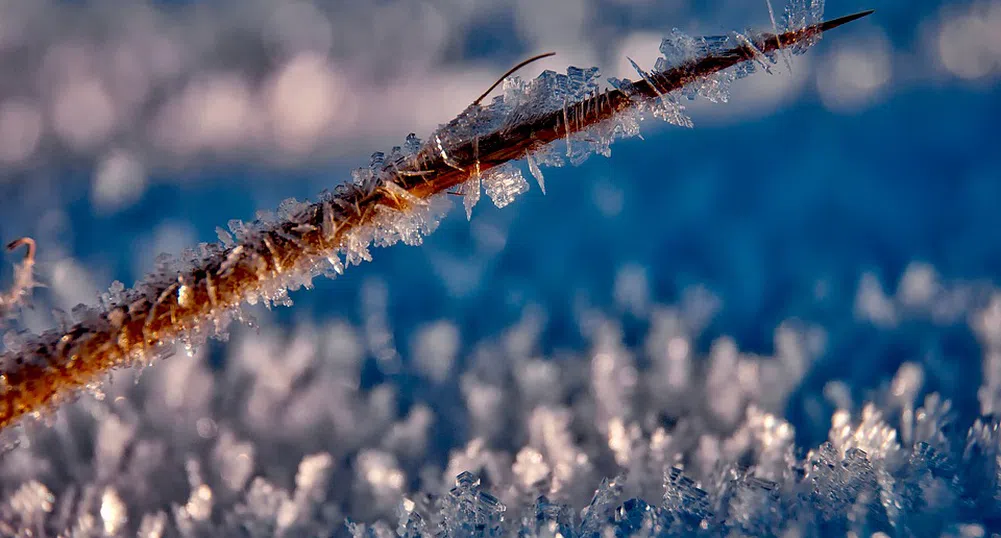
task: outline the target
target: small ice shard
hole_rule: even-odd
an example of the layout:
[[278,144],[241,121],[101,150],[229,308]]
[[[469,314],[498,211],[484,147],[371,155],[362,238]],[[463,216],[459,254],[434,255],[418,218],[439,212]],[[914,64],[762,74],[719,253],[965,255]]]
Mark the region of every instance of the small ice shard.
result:
[[417,509],[417,503],[409,498],[404,497],[400,504],[400,517],[397,529],[397,535],[402,538],[424,538],[429,536],[426,523],[423,517]]
[[451,489],[443,502],[444,527],[449,537],[500,537],[502,533],[502,525],[506,506],[491,494],[480,490],[480,480],[478,476],[468,471],[464,471],[456,477],[456,486]]
[[661,511],[640,499],[633,498],[626,501],[615,510],[616,535],[631,536],[661,536],[669,526],[671,520]]
[[599,86],[600,73],[599,68],[593,67],[586,69],[571,66],[567,70],[567,76],[569,80],[568,88],[574,101],[579,101],[591,95],[598,90]]
[[330,270],[331,270],[337,275],[343,275],[344,271],[344,266],[339,256],[336,252],[331,254],[327,257],[327,261],[330,266]]
[[570,506],[550,501],[545,495],[538,497],[535,503],[535,518],[533,530],[536,536],[561,536],[568,537],[573,536],[573,516]]
[[679,467],[674,467],[665,472],[663,507],[674,516],[679,518],[688,526],[695,527],[712,517],[709,496],[706,491],[698,487],[692,479],[684,475],[683,471]]
[[[699,53],[697,40],[693,37],[675,28],[669,34],[662,39],[659,49],[662,56],[658,58],[654,68],[658,71],[664,71],[673,68],[679,67],[697,57]],[[729,47],[723,46],[722,51]],[[714,40],[711,44],[717,44]],[[711,43],[707,41],[707,46]]]
[[481,195],[481,174],[475,173],[462,185],[463,205],[467,216],[467,220],[471,220],[472,209],[477,205]]
[[[244,241],[249,234],[249,228],[242,220],[236,219],[231,219],[228,223],[228,228],[237,241]],[[223,235],[219,234],[221,240],[225,241]]]
[[522,175],[520,170],[510,163],[506,163],[490,170],[483,175],[482,181],[485,193],[490,197],[496,207],[502,208],[510,204],[519,195],[529,191],[529,185]]
[[[701,57],[724,54],[735,46],[735,37],[725,35],[713,36],[693,37],[675,29],[662,40],[660,47],[661,57],[656,60],[654,71],[661,72],[677,67]],[[728,102],[731,82],[742,75],[737,74],[741,69],[748,70],[743,65],[751,65],[753,70],[753,62],[744,62],[736,67],[724,70],[709,76],[693,80],[679,91],[691,101],[700,95],[714,103]]]
[[417,154],[420,150],[422,146],[422,142],[419,137],[417,137],[415,133],[410,133],[406,138],[404,146],[404,151],[411,157]]
[[[766,0],[766,4],[769,15],[769,17],[772,27],[773,34],[779,35],[780,31],[771,0]],[[792,73],[792,65],[790,56],[788,51],[783,50],[780,52],[787,68],[787,72]]]
[[665,94],[660,90],[646,72],[635,61],[627,58],[633,67],[642,78],[646,84],[650,86],[658,96],[658,104],[653,111],[654,116],[675,125],[690,128],[694,125],[692,121],[684,112],[684,107],[673,94],[674,92]]
[[610,524],[614,523],[615,511],[622,493],[622,477],[617,477],[611,480],[603,479],[587,507],[582,510],[581,517],[581,536],[603,536],[604,529]]
[[767,74],[772,74],[771,67],[765,60],[767,59],[771,62],[774,63],[773,59],[767,56],[756,46],[752,40],[743,34],[738,32],[734,32],[733,35],[736,42],[750,49],[753,53],[752,62],[760,66]]
[[[824,8],[824,0],[791,0],[786,9],[783,24],[783,30],[790,31],[799,30],[822,21]],[[822,34],[818,33],[809,39],[800,41],[789,48],[794,55],[802,55],[820,39]]]
[[355,229],[345,235],[343,249],[345,253],[345,261],[346,265],[360,265],[362,261],[371,261],[372,257],[369,251],[369,245],[372,243],[371,230]]
[[538,163],[532,153],[528,153],[526,157],[530,172],[536,180],[544,195],[546,191],[544,176],[540,168]]

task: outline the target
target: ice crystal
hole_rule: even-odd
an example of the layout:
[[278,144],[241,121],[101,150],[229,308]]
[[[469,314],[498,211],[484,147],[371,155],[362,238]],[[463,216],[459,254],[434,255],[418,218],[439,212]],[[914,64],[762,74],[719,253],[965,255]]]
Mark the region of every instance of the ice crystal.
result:
[[[384,356],[395,348],[383,313],[386,289],[376,286],[369,291],[365,327],[300,328],[294,336],[237,331],[225,369],[213,369],[201,358],[160,363],[145,373],[137,385],[129,375],[113,382],[104,400],[88,396],[63,410],[60,429],[34,431],[31,441],[0,459],[3,490],[0,531],[16,537],[72,529],[77,533],[199,536],[241,533],[252,536],[328,535],[346,527],[356,536],[469,536],[574,537],[820,533],[943,534],[962,522],[966,533],[990,529],[999,516],[996,499],[1001,493],[1001,428],[995,418],[982,417],[966,430],[958,429],[950,400],[924,390],[930,374],[919,362],[905,362],[864,405],[856,407],[851,398],[830,416],[828,440],[813,448],[798,443],[792,425],[782,416],[786,393],[805,381],[818,339],[813,328],[787,322],[775,330],[775,355],[762,358],[742,352],[733,340],[721,338],[705,354],[692,345],[706,325],[706,297],[674,307],[651,305],[647,336],[634,347],[614,318],[593,311],[579,318],[588,348],[563,358],[539,356],[541,314],[531,310],[501,337],[473,346],[472,357],[457,358],[457,328],[441,321],[427,326],[415,338],[415,361],[393,358],[384,365],[402,377],[425,375],[434,380],[436,396],[456,403],[451,409],[416,402],[406,410],[397,403],[404,388],[390,382],[363,390],[356,381],[366,356]],[[459,423],[470,426],[441,464],[432,463],[443,441],[431,432]],[[927,305],[908,300],[895,306],[903,317],[918,315]],[[969,315],[970,331],[983,332],[984,316]],[[959,286],[940,283],[942,298]],[[992,361],[990,343],[984,343],[984,362]],[[684,384],[669,381],[676,371]]]
[[[809,25],[817,23],[822,20],[825,6],[825,0],[791,0],[786,7],[783,28],[803,28]],[[811,46],[816,43],[816,39],[812,39],[796,45],[791,50],[796,54],[802,54]]]
[[483,180],[484,191],[498,208],[502,208],[514,201],[516,197],[528,191],[529,187],[520,170],[513,165],[508,164],[493,169],[484,175]]

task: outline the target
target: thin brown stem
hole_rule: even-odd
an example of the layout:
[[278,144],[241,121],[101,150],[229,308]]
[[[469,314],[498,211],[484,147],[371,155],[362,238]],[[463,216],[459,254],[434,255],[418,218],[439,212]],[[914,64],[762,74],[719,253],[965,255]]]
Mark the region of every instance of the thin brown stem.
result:
[[551,112],[523,118],[487,134],[442,145],[430,139],[414,157],[398,159],[386,164],[371,185],[342,185],[327,197],[305,206],[277,223],[256,225],[234,245],[213,244],[185,267],[151,276],[102,309],[92,309],[66,331],[50,331],[0,356],[0,429],[12,425],[26,415],[40,413],[83,388],[97,382],[111,370],[143,362],[177,340],[200,338],[219,330],[220,321],[250,298],[281,296],[287,286],[318,272],[316,268],[350,244],[354,234],[385,212],[409,213],[424,199],[450,191],[476,174],[523,157],[543,146],[608,120],[629,108],[753,58],[755,54],[767,53],[813,39],[821,33],[871,13],[866,12],[780,34],[762,34],[748,44],[696,59],[666,71],[649,73],[652,84],[637,83],[595,94]]

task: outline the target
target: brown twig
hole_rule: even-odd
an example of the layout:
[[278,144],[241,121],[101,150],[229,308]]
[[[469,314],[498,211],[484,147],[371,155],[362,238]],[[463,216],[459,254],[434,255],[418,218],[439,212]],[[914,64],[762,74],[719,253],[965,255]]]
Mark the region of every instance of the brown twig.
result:
[[280,297],[287,287],[318,272],[319,266],[358,238],[354,235],[386,216],[416,212],[428,197],[447,192],[468,180],[472,175],[521,158],[548,144],[590,128],[628,109],[765,53],[812,40],[821,33],[871,13],[865,12],[779,34],[766,34],[727,51],[698,58],[668,70],[649,74],[649,83],[630,83],[566,105],[564,109],[527,117],[470,140],[450,140],[446,148],[432,139],[413,156],[390,160],[370,183],[342,185],[319,201],[292,212],[276,223],[259,223],[233,244],[211,244],[181,268],[170,268],[148,278],[102,308],[92,309],[66,331],[50,331],[0,357],[0,430],[28,415],[41,413],[55,403],[96,382],[113,369],[145,361],[178,339],[197,339],[221,330],[224,320],[247,299]]

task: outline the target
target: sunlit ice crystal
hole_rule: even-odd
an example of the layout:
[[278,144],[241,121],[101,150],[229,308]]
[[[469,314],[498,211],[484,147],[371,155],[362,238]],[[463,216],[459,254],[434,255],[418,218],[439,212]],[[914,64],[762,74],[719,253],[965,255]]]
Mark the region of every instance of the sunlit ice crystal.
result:
[[[791,0],[787,5],[784,16],[782,29],[791,30],[798,30],[813,24],[817,24],[823,20],[825,0]],[[817,34],[810,39],[802,41],[792,46],[791,50],[793,54],[803,54],[820,39],[821,34]]]
[[500,537],[506,506],[491,494],[481,490],[479,477],[468,471],[458,475],[455,480],[455,486],[448,493],[443,502],[444,530],[449,537],[457,538],[462,537],[479,538]]
[[471,176],[461,187],[461,192],[463,195],[463,206],[466,213],[467,219],[471,219],[473,209],[477,204],[481,196],[482,188],[482,175],[477,169]]
[[679,521],[684,528],[692,530],[703,526],[712,516],[708,492],[697,486],[694,480],[685,475],[681,468],[673,467],[665,472],[663,506],[665,510]]
[[548,69],[530,81],[525,81],[517,77],[511,77],[505,81],[503,89],[503,102],[508,112],[504,125],[515,125],[523,121],[562,110],[595,94],[600,88],[600,72],[597,67],[586,68],[570,67],[565,75]]
[[571,165],[578,166],[587,160],[591,155],[596,154],[606,157],[611,157],[611,144],[616,140],[638,136],[640,132],[640,121],[644,110],[642,106],[625,110],[613,117],[593,125],[588,128],[574,133],[562,141],[565,146],[564,155],[557,153],[555,144],[551,144],[548,151],[543,150],[533,156],[540,166],[563,166],[563,156]]
[[582,536],[591,537],[602,536],[606,528],[615,522],[615,510],[621,500],[623,476],[612,479],[603,479],[595,492],[591,502],[581,511],[581,526],[580,531]]
[[[150,486],[141,494],[115,483],[118,498],[129,505],[127,526],[170,535],[227,535],[249,529],[258,535],[313,536],[344,532],[344,516],[355,518],[349,526],[360,536],[393,536],[395,507],[403,497],[415,503],[400,524],[405,536],[428,538],[456,521],[456,535],[485,535],[492,527],[505,536],[580,536],[584,523],[602,536],[654,536],[689,533],[762,535],[821,530],[864,535],[919,529],[950,530],[948,522],[995,517],[1000,438],[996,423],[986,418],[970,430],[966,448],[948,428],[949,402],[929,393],[918,408],[922,373],[908,362],[872,396],[873,410],[850,403],[834,415],[832,441],[799,460],[791,426],[778,409],[768,412],[758,406],[771,402],[753,375],[768,360],[784,365],[789,379],[800,379],[808,363],[809,331],[776,330],[775,358],[741,352],[732,338],[710,358],[694,346],[701,315],[683,313],[691,307],[651,307],[653,311],[678,313],[654,317],[642,351],[603,316],[592,315],[585,331],[593,340],[593,349],[556,360],[539,351],[541,315],[530,315],[496,339],[476,346],[494,351],[470,365],[459,358],[428,370],[425,363],[441,360],[436,356],[394,366],[407,375],[436,377],[435,392],[457,400],[447,411],[480,429],[486,421],[505,425],[493,440],[471,441],[449,461],[447,472],[429,464],[428,422],[443,421],[442,408],[416,404],[405,414],[394,401],[395,385],[388,383],[370,391],[360,388],[362,333],[343,323],[316,338],[240,334],[224,369],[210,370],[193,361],[167,361],[149,372],[139,385],[129,382],[116,405],[138,402],[154,420],[137,424],[131,411],[116,408],[66,422],[69,433],[88,424],[101,424],[82,436],[96,445],[76,466],[100,478],[79,480],[89,492],[84,522],[99,533],[118,521],[113,497],[102,516],[103,493],[120,468],[131,468],[129,477],[170,476],[174,459],[192,459],[190,487],[173,492]],[[4,479],[21,485],[35,477],[52,495],[52,510],[36,509],[30,517],[48,522],[65,511],[77,514],[76,501],[64,501],[68,484],[47,478],[48,458],[78,461],[71,443],[51,432],[20,459],[4,461]],[[645,397],[665,386],[660,362],[690,358],[696,363],[681,369],[688,392],[675,395],[691,404],[682,415],[665,416],[670,408],[661,399]],[[452,329],[438,327],[417,346],[460,356]],[[722,428],[703,398],[736,391],[741,399],[722,406],[726,417],[736,408],[736,424]],[[592,497],[601,476],[615,476],[625,462],[629,475],[617,494],[609,481]],[[211,415],[213,424],[197,428],[198,442],[185,445],[184,426]],[[903,408],[913,400],[915,408],[906,440],[902,437]],[[275,457],[276,445],[283,451],[303,450],[298,471],[293,458]],[[387,346],[383,327],[373,331],[373,350]],[[460,476],[453,496],[441,476]],[[667,478],[655,488],[646,487],[645,475]],[[459,378],[474,378],[467,400]],[[24,504],[12,486],[5,502]],[[263,465],[274,466],[276,477],[261,478]],[[52,529],[76,526],[76,514],[69,524],[50,523]],[[130,480],[160,486],[169,479]],[[240,463],[253,445],[253,464]],[[332,449],[330,454],[312,451],[317,444]],[[102,414],[116,410],[124,413],[114,420]],[[21,521],[5,511],[0,521]],[[228,402],[217,411],[212,406],[217,398]],[[54,439],[61,448],[49,454]]]
[[532,176],[536,179],[541,191],[545,194],[545,183],[544,176],[535,157],[530,152],[526,157],[527,163]]
[[422,514],[418,511],[416,502],[408,497],[404,497],[400,503],[399,514],[400,512],[399,524],[397,528],[397,535],[403,538],[422,538],[428,535],[428,526]]
[[632,60],[630,59],[630,63],[645,84],[651,87],[657,95],[657,100],[652,104],[646,104],[645,107],[652,107],[652,111],[654,116],[675,125],[689,128],[693,127],[693,123],[691,119],[685,112],[685,108],[678,98],[680,94],[680,90],[673,90],[666,93],[658,87],[654,81],[646,71]]
[[559,536],[575,536],[576,530],[572,510],[569,505],[551,501],[547,496],[543,495],[536,498],[534,505],[526,505],[522,511],[520,525],[516,527],[519,536],[526,538],[547,538]]
[[880,499],[880,486],[877,480],[877,473],[866,452],[857,448],[851,448],[842,455],[829,443],[825,443],[818,449],[810,452],[807,457],[808,463],[806,478],[812,483],[814,505],[820,512],[822,520],[833,530],[861,532],[889,532],[891,528],[886,509]]
[[484,190],[498,208],[502,208],[514,201],[516,197],[528,191],[529,185],[518,168],[510,162],[496,167],[484,173],[482,181]]

